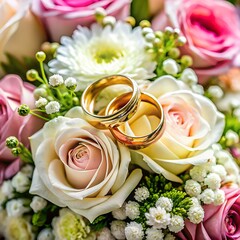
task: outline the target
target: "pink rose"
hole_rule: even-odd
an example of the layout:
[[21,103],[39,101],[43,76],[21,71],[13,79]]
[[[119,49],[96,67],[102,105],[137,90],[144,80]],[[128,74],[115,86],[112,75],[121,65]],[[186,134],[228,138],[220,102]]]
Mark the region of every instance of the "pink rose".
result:
[[230,240],[233,239],[237,240],[240,239],[240,189],[235,187],[236,188],[229,188],[225,187],[221,189],[225,191],[226,198],[225,202],[221,206],[207,205],[204,207],[205,215],[203,222],[197,225],[194,224],[188,221],[186,223],[184,230],[180,233],[178,235],[181,239],[185,240],[217,240],[226,239]]
[[224,73],[229,68],[240,49],[240,28],[238,16],[235,7],[226,1],[220,0],[212,0],[208,1],[202,0],[166,0],[165,5],[165,12],[157,16],[153,21],[153,29],[162,29],[168,25],[180,29],[182,33],[187,39],[187,43],[182,49],[184,53],[192,56],[194,61],[194,67],[198,75],[203,79],[209,76]]
[[34,105],[34,98],[32,92],[34,88],[33,86],[27,83],[23,83],[21,79],[16,75],[8,75],[0,81],[0,141],[0,185],[3,180],[9,178],[18,172],[21,163],[20,159],[13,156],[10,151],[5,145],[5,141],[7,137],[11,136],[15,136],[22,142],[27,145],[29,144],[28,139],[36,129],[37,127],[35,123],[36,119],[30,116],[22,117],[18,115],[17,109],[20,104],[27,104],[31,107],[35,106]]
[[118,19],[123,19],[129,15],[130,0],[84,0],[80,1],[66,0],[58,1],[60,0],[36,0],[32,2],[33,6],[33,11],[42,18],[46,26],[49,31],[50,36],[54,41],[58,41],[62,35],[66,35],[70,36],[75,28],[79,25],[86,26],[90,26],[95,20],[95,9],[99,7],[105,9],[107,14],[115,17]]

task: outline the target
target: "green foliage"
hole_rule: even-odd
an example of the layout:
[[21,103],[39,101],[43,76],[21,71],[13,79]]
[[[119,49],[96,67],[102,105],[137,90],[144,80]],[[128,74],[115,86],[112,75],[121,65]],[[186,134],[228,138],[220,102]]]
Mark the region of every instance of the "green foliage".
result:
[[109,214],[105,215],[102,215],[96,218],[90,225],[90,226],[92,230],[98,232],[96,231],[100,231],[103,228],[107,226],[112,220],[112,216]]
[[148,0],[133,0],[131,4],[131,15],[135,18],[137,23],[141,22],[140,21],[145,19],[148,20],[150,19],[149,6]]
[[40,212],[34,213],[32,217],[32,222],[34,226],[43,227],[46,222],[47,218],[47,214],[45,212],[41,211]]

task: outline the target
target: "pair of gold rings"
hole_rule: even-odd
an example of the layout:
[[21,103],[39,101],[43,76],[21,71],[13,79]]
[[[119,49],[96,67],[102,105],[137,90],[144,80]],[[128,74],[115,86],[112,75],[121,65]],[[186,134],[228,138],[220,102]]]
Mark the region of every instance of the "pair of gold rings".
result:
[[[164,115],[162,106],[155,97],[147,93],[141,92],[136,82],[128,77],[121,75],[114,75],[105,77],[93,83],[84,90],[81,101],[82,108],[89,123],[98,128],[103,129],[108,128],[117,141],[118,141],[132,149],[138,149],[146,147],[158,140],[162,136],[164,128]],[[126,134],[122,129],[122,125],[127,122],[130,122],[136,116],[141,104],[145,103],[151,107],[151,114],[155,115],[159,119],[158,124],[150,133],[140,136],[131,136]],[[108,87],[121,84],[130,87],[130,91],[121,94],[110,101],[105,108],[96,113],[95,109],[98,98],[102,91]]]

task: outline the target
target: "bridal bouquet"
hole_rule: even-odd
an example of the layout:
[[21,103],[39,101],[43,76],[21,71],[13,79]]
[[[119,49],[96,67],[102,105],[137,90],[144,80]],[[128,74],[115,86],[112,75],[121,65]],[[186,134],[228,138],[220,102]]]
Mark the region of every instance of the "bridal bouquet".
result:
[[[164,239],[203,240],[240,239],[240,90],[239,86],[240,76],[240,22],[237,7],[224,0],[176,0],[154,1],[134,1],[131,6],[129,0],[92,0],[86,1],[57,0],[11,1],[7,0],[0,3],[1,16],[0,27],[0,60],[1,64],[0,101],[0,239],[73,240],[89,239],[104,240],[157,240]],[[140,20],[140,13],[135,18],[130,16],[130,8],[132,13],[141,12],[149,20]]]

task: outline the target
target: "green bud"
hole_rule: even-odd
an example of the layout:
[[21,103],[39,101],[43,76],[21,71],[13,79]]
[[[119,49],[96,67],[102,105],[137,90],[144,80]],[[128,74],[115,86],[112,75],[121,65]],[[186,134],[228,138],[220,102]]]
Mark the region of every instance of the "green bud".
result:
[[177,59],[180,55],[180,50],[177,48],[174,48],[170,49],[170,50],[168,54],[170,55],[168,56],[174,59]]
[[18,157],[20,153],[21,155],[22,150],[18,147],[14,148],[13,148],[11,152],[12,152],[13,155],[17,157],[17,155]]
[[80,105],[79,98],[75,97],[73,97],[73,103],[75,106],[79,106]]
[[30,113],[30,109],[28,105],[24,104],[20,105],[20,107],[18,109],[18,114],[21,116],[26,116]]
[[11,149],[14,148],[16,148],[18,146],[19,142],[17,138],[13,136],[11,136],[7,138],[6,141],[6,146]]
[[147,27],[151,27],[151,23],[147,20],[143,20],[139,23],[140,27],[144,28]]
[[51,43],[49,42],[44,42],[41,46],[42,51],[46,53],[51,53]]
[[104,17],[107,15],[105,9],[104,9],[100,7],[98,8],[96,8],[95,11],[95,17],[98,23],[99,21],[101,23]]
[[36,80],[37,79],[39,75],[37,71],[34,69],[30,69],[32,70],[28,70],[26,74],[27,79],[28,81],[32,81],[32,82]]
[[43,62],[46,58],[46,54],[42,51],[38,51],[40,52],[37,52],[35,56],[36,56],[36,58],[39,62]]
[[54,55],[56,52],[59,46],[59,43],[55,42],[51,43],[51,53]]
[[161,39],[163,36],[163,32],[161,31],[156,31],[155,34],[156,38],[157,38]]
[[183,55],[181,59],[181,63],[185,66],[188,67],[192,65],[193,63],[192,57],[188,55]]

